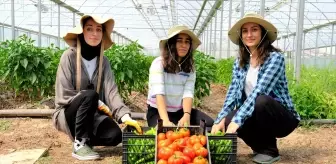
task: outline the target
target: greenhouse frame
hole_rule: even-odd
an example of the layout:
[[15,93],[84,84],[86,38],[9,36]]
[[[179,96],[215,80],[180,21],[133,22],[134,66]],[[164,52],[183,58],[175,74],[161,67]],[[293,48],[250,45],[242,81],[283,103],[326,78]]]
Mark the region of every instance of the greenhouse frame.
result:
[[[0,41],[16,38],[24,33],[36,41],[36,46],[47,46],[53,44],[61,48],[67,47],[61,38],[64,33],[76,25],[83,14],[93,14],[105,17],[112,17],[115,21],[114,31],[111,37],[118,44],[127,44],[133,41],[137,41],[143,47],[146,54],[155,56],[159,54],[158,40],[167,35],[167,31],[172,25],[183,24],[189,26],[200,38],[203,44],[198,49],[218,59],[226,58],[237,55],[237,46],[231,43],[227,34],[229,27],[248,12],[258,12],[278,28],[278,38],[273,45],[284,51],[289,64],[298,65],[302,64],[323,67],[332,61],[335,66],[336,53],[335,36],[334,31],[336,20],[335,1],[331,0],[278,0],[274,1],[268,0],[153,0],[101,0],[97,1],[79,0],[0,0],[0,7],[1,14],[0,21]],[[300,67],[296,67],[295,74],[298,81],[300,74]]]

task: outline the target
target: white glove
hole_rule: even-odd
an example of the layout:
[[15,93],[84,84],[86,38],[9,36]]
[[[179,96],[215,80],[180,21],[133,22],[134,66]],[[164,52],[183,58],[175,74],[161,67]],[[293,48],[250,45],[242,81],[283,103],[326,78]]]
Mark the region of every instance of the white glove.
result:
[[136,121],[132,119],[129,114],[125,114],[121,119],[121,120],[124,124],[126,121]]

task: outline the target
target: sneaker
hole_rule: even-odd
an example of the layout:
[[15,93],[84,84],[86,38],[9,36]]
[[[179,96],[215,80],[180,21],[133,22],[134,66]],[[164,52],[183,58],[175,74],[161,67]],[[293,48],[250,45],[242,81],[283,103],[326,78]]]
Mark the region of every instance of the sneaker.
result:
[[77,159],[80,160],[95,160],[100,158],[99,154],[97,152],[93,151],[92,147],[88,146],[90,145],[85,144],[85,139],[82,139],[82,141],[80,141],[76,139],[73,145],[73,149],[72,156]]
[[280,160],[280,156],[275,157],[269,156],[271,155],[262,154],[258,154],[254,156],[252,160],[253,160],[253,162],[260,164],[271,164],[279,160]]
[[258,153],[256,151],[252,151],[254,152],[248,155],[249,157],[253,157],[257,155]]

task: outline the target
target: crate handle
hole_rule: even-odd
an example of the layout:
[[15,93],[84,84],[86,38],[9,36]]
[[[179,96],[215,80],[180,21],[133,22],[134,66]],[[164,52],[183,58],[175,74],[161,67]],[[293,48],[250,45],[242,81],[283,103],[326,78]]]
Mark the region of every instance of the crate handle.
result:
[[201,118],[200,123],[199,133],[205,135],[206,133],[206,123],[204,119],[202,119]]
[[157,127],[157,131],[161,133],[163,130],[163,121],[160,117],[158,120]]

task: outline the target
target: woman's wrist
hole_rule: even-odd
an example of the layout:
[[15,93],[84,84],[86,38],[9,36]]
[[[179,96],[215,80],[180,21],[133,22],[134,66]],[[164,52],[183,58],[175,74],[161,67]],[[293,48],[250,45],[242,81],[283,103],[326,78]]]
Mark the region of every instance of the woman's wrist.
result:
[[184,112],[184,116],[186,116],[190,117],[191,115],[191,113],[189,112]]

